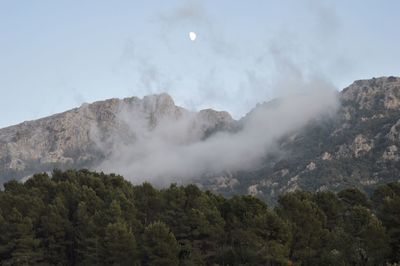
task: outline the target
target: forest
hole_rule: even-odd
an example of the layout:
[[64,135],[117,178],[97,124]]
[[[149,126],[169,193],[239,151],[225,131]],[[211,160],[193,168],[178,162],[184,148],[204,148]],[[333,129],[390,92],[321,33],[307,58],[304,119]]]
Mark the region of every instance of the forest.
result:
[[314,192],[297,191],[281,195],[274,206],[269,206],[262,200],[246,195],[227,198],[209,191],[204,191],[193,185],[179,186],[172,183],[168,188],[158,189],[149,184],[134,185],[118,175],[93,172],[86,170],[54,170],[51,176],[45,173],[36,174],[25,182],[8,181],[0,193],[0,265],[396,265],[400,260],[400,183],[390,183],[376,188],[371,195],[367,195],[353,187],[336,193],[327,191]]

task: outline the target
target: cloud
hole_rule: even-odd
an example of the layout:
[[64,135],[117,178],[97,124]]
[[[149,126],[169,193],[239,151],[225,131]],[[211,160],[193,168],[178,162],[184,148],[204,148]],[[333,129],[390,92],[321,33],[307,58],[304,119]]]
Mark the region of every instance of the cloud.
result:
[[333,6],[318,0],[308,0],[308,6],[311,12],[315,17],[315,28],[318,39],[323,42],[331,42],[337,35],[338,31],[340,28],[340,21],[338,16]]
[[169,75],[168,77],[155,62],[151,54],[146,53],[146,49],[137,44],[131,39],[126,39],[123,50],[117,64],[116,71],[127,71],[127,73],[130,78],[135,77],[133,87],[137,96],[139,90],[143,96],[144,95],[162,92],[167,92],[173,89],[174,84],[179,78]]
[[172,12],[159,14],[159,19],[166,23],[171,24],[179,23],[182,21],[193,22],[208,23],[208,15],[203,5],[198,1],[186,1],[185,3],[174,10]]
[[[205,39],[209,44],[216,61],[227,56],[238,66],[235,73],[244,75],[242,81],[236,88],[229,87],[236,78],[231,80],[218,63],[211,65],[203,74],[198,76],[197,87],[193,88],[187,93],[190,97],[182,101],[195,108],[207,104],[233,105],[232,110],[240,110],[241,114],[249,112],[247,116],[239,121],[233,121],[233,131],[222,130],[208,136],[207,129],[213,129],[215,125],[207,119],[199,114],[176,107],[165,96],[146,97],[142,100],[136,99],[135,108],[123,106],[117,116],[118,123],[124,129],[111,135],[107,140],[97,141],[98,146],[103,146],[109,156],[98,168],[108,172],[118,172],[137,184],[146,180],[162,186],[171,182],[183,182],[203,176],[217,175],[225,171],[232,172],[252,169],[263,164],[265,155],[279,152],[278,140],[289,133],[298,130],[309,122],[335,112],[338,106],[337,90],[320,70],[319,53],[314,54],[314,45],[299,43],[295,35],[283,29],[267,41],[263,51],[253,55],[255,59],[252,66],[240,67],[244,56],[233,56],[232,44],[225,41],[217,31],[217,27],[200,2],[191,1],[171,11],[159,15],[159,20],[164,27],[167,42],[169,32],[185,23],[201,26]],[[159,92],[166,89],[175,92],[179,90],[176,85],[176,78],[166,75],[153,61],[151,56],[138,52],[136,45],[130,44],[124,55],[138,74],[141,88],[148,93]],[[318,29],[316,34],[334,33],[337,23],[335,15],[322,5],[313,1],[309,1],[315,13]],[[250,111],[257,102],[278,97],[279,99]],[[160,97],[169,104],[159,100]]]
[[297,85],[301,90],[292,90],[298,92],[289,94],[271,104],[267,104],[253,110],[245,119],[241,120],[242,126],[240,130],[232,131],[220,131],[204,139],[204,125],[210,124],[209,119],[176,107],[164,95],[147,97],[135,104],[133,108],[122,108],[118,116],[119,123],[124,125],[125,129],[129,129],[126,135],[131,137],[131,141],[124,141],[114,136],[107,149],[111,149],[111,156],[98,167],[103,171],[120,173],[135,183],[147,181],[160,185],[165,185],[171,182],[182,182],[206,175],[217,175],[226,171],[233,172],[241,170],[248,170],[261,165],[266,154],[278,151],[278,140],[287,134],[299,129],[313,119],[317,119],[336,110],[338,105],[336,96],[337,92],[330,84],[321,79],[314,79],[307,81],[299,78]]

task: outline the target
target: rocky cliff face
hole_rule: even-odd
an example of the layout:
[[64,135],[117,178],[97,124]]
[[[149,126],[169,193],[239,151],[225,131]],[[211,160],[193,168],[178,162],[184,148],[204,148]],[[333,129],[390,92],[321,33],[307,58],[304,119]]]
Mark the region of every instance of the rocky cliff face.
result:
[[144,130],[150,130],[162,121],[171,121],[185,118],[190,123],[194,139],[202,139],[216,130],[227,130],[234,121],[228,113],[211,110],[203,110],[198,113],[193,113],[175,105],[171,97],[166,94],[145,96],[142,100],[136,97],[121,99],[111,99],[90,104],[84,104],[78,108],[38,120],[25,122],[11,127],[0,129],[0,182],[13,178],[19,179],[39,171],[50,171],[55,168],[65,168],[88,167],[94,166],[111,154],[114,145],[128,143],[135,140],[135,135]]
[[[336,115],[312,121],[299,130],[289,133],[278,141],[279,153],[269,154],[265,157],[262,166],[250,171],[220,173],[216,176],[208,176],[194,181],[206,188],[227,194],[238,193],[247,193],[273,201],[279,194],[297,189],[320,191],[328,189],[337,190],[352,186],[368,191],[380,183],[399,180],[400,174],[400,77],[383,77],[357,81],[339,93],[340,107]],[[113,99],[84,105],[69,111],[34,121],[25,122],[18,125],[0,129],[0,178],[2,182],[12,178],[20,179],[39,171],[50,171],[54,168],[75,168],[96,166],[110,156],[120,146],[129,145],[157,128],[164,138],[186,143],[200,141],[219,131],[236,131],[249,116],[240,121],[233,120],[229,114],[208,109],[195,113],[175,105],[171,97],[167,93],[140,98]],[[177,130],[163,132],[162,125],[176,127]],[[274,102],[266,105],[273,109]],[[184,139],[180,134],[185,131]]]
[[269,155],[266,159],[263,167],[254,171],[232,175],[230,179],[234,180],[234,186],[228,187],[218,186],[218,179],[208,186],[214,189],[229,194],[233,192],[248,193],[273,201],[279,194],[297,189],[317,191],[328,190],[338,190],[348,187],[357,187],[368,192],[375,186],[381,183],[400,180],[400,78],[394,77],[384,77],[356,81],[339,93],[341,105],[336,116],[312,122],[300,130],[289,135],[280,140],[280,148],[284,156]]

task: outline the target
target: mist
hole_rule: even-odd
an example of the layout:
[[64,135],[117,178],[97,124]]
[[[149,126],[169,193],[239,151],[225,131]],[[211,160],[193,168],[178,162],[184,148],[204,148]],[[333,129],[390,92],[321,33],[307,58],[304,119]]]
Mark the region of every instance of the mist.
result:
[[[97,144],[107,149],[109,156],[97,169],[105,171],[120,173],[133,182],[138,183],[148,181],[158,185],[165,185],[171,182],[184,182],[194,178],[251,169],[262,165],[264,156],[268,154],[279,152],[278,140],[287,134],[299,129],[311,121],[334,113],[338,108],[337,91],[329,83],[322,79],[314,79],[297,84],[297,88],[291,92],[286,91],[285,96],[269,103],[260,105],[239,121],[232,120],[231,125],[240,125],[234,130],[218,130],[206,138],[204,134],[210,122],[203,118],[199,117],[199,113],[187,111],[168,102],[168,96],[162,95],[157,97],[166,98],[165,102],[155,102],[156,96],[150,96],[143,99],[139,108],[129,108],[122,106],[117,118],[120,124],[124,125],[124,134],[111,136],[105,141]],[[221,114],[230,117],[225,112]]]
[[[320,57],[317,58],[312,54],[321,50],[313,46],[299,46],[294,35],[283,29],[264,43],[262,53],[256,54],[241,53],[235,42],[227,42],[222,34],[218,33],[218,24],[199,1],[190,1],[176,9],[159,14],[157,20],[163,30],[165,43],[171,52],[176,54],[175,48],[169,46],[171,33],[183,24],[187,24],[202,30],[202,37],[207,45],[203,51],[213,55],[214,61],[192,77],[198,82],[181,83],[180,75],[186,73],[182,68],[175,76],[165,75],[161,67],[154,63],[151,54],[141,53],[139,48],[133,43],[126,47],[123,58],[129,61],[141,78],[138,87],[150,94],[159,93],[164,91],[176,95],[184,96],[185,100],[180,102],[189,110],[175,106],[173,102],[159,108],[154,97],[145,97],[133,107],[122,105],[117,116],[118,124],[122,125],[123,132],[116,132],[106,139],[99,137],[96,128],[92,133],[97,146],[107,155],[107,159],[98,166],[98,170],[118,173],[135,183],[146,181],[162,186],[174,182],[184,182],[205,176],[215,176],[228,172],[251,170],[263,165],[266,155],[280,152],[278,143],[281,138],[303,127],[310,121],[334,114],[338,108],[337,89],[320,71]],[[324,39],[327,31],[333,36],[338,25],[334,12],[327,14],[325,7],[313,1],[309,2],[318,22],[314,33]],[[206,118],[201,116],[197,109],[207,107],[226,107],[237,120],[232,119],[229,115],[220,113],[225,119],[225,128],[217,128]],[[236,69],[237,74],[244,79],[240,82],[225,78],[227,61]],[[255,107],[255,103],[260,103],[268,100],[272,102]],[[193,85],[183,90],[182,85]],[[240,66],[249,60],[245,68]],[[226,102],[235,103],[227,107]],[[242,115],[248,113],[241,118],[238,113]]]

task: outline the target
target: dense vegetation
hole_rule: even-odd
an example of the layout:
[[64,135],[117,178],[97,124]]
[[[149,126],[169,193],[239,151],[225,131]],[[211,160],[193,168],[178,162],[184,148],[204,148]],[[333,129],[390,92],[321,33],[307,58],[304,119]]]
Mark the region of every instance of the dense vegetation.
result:
[[[338,192],[348,187],[355,187],[369,194],[380,185],[397,181],[400,174],[400,133],[396,133],[394,137],[389,137],[391,131],[399,120],[400,116],[400,108],[388,109],[384,106],[383,100],[388,97],[383,88],[379,88],[377,94],[369,99],[370,106],[363,108],[356,100],[341,100],[341,106],[336,116],[323,116],[311,121],[305,126],[295,132],[291,132],[279,140],[279,152],[267,154],[265,158],[263,167],[259,167],[252,170],[235,173],[233,177],[238,181],[234,187],[228,186],[218,188],[218,192],[228,196],[234,193],[242,194],[247,193],[250,186],[257,185],[258,196],[269,203],[275,202],[282,191],[290,191],[296,188],[312,191],[317,191],[323,189]],[[355,152],[357,150],[355,141],[360,135],[372,149]],[[392,158],[388,159],[383,156],[391,147],[396,149]],[[311,162],[315,164],[314,170],[306,168]],[[202,184],[211,188],[214,184],[209,184],[199,180]],[[329,159],[323,157],[325,153],[329,155]],[[269,182],[264,182],[267,176]],[[400,132],[400,127],[395,132]],[[400,100],[400,96],[395,98]]]
[[147,183],[135,187],[120,176],[82,171],[54,171],[52,178],[45,174],[37,174],[23,184],[15,181],[7,182],[0,194],[0,259],[2,265],[386,265],[400,260],[400,183],[393,183],[379,187],[369,199],[357,189],[344,190],[337,194],[330,192],[294,192],[282,196],[274,209],[268,208],[264,202],[251,196],[235,196],[228,199],[210,192],[203,192],[193,185],[182,187],[173,184],[168,189],[157,190]]

